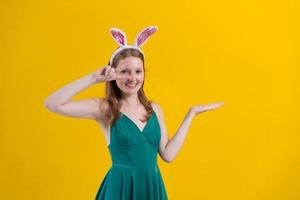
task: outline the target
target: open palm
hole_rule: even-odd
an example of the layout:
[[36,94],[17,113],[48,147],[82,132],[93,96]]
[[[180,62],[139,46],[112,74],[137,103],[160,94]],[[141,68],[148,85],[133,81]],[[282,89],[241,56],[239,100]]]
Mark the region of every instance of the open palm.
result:
[[205,112],[207,111],[216,109],[221,106],[225,104],[222,102],[217,102],[219,103],[214,103],[203,105],[196,105],[191,107],[190,112],[195,115],[199,114],[200,113]]

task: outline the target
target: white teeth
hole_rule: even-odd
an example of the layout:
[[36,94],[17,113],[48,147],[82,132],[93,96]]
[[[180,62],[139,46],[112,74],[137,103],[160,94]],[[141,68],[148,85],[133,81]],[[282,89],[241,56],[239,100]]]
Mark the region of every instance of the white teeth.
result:
[[132,87],[133,87],[137,85],[138,84],[131,85],[133,84],[125,84]]

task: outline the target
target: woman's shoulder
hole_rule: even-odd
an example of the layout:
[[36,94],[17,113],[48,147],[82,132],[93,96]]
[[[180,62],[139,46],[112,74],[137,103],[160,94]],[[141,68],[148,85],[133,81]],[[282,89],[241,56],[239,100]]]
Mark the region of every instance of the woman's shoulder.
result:
[[151,105],[154,111],[158,114],[162,113],[162,110],[158,102],[154,101],[151,101]]
[[155,101],[151,101],[151,105],[153,109],[157,109],[158,106],[159,108],[159,104]]

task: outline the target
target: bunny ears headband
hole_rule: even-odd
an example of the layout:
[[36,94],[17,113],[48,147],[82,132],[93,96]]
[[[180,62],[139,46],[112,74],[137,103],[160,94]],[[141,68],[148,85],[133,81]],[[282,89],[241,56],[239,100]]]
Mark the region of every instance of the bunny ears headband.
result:
[[155,26],[149,26],[140,31],[137,36],[132,46],[127,44],[127,39],[125,34],[122,30],[115,28],[111,28],[110,31],[111,34],[116,43],[118,44],[119,48],[115,51],[113,53],[110,59],[110,65],[111,65],[114,58],[119,52],[125,49],[129,48],[133,48],[139,50],[144,56],[144,54],[140,47],[148,40],[149,36],[150,36],[158,30],[159,29]]

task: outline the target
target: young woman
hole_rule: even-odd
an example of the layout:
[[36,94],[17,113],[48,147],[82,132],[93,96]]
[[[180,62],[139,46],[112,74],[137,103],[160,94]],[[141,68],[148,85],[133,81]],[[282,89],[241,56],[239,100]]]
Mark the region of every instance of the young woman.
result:
[[[99,123],[105,138],[112,160],[112,165],[103,180],[96,195],[95,200],[164,200],[168,199],[167,194],[159,168],[157,164],[157,152],[164,161],[169,162],[173,161],[183,144],[193,117],[199,113],[215,109],[224,103],[216,103],[205,105],[191,106],[179,128],[173,137],[169,140],[162,110],[158,103],[148,100],[143,89],[145,75],[144,54],[140,47],[157,28],[152,26],[141,31],[136,38],[134,45],[127,45],[125,34],[121,30],[115,29],[111,29],[112,36],[119,45],[119,47],[113,54],[108,65],[69,84],[60,89],[46,99],[45,104],[49,110],[66,116],[92,119]],[[73,96],[82,90],[87,88],[97,83],[102,83],[106,83],[106,98],[94,98],[77,101],[71,100]]]

